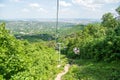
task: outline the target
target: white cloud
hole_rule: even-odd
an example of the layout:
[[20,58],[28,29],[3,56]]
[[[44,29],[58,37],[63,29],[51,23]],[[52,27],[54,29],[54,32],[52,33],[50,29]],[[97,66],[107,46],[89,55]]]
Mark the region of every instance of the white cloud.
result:
[[0,8],[5,7],[5,4],[0,4]]
[[78,4],[87,8],[93,10],[100,8],[101,8],[102,4],[103,5],[101,1],[102,0],[95,1],[97,0],[71,0],[74,2],[72,3]]
[[68,3],[64,1],[60,1],[60,6],[67,7],[73,5],[70,3]]
[[39,8],[41,6],[37,3],[30,3],[29,6],[33,8]]
[[30,3],[29,6],[31,8],[32,12],[33,10],[36,11],[44,13],[47,13],[47,10],[41,7],[40,4],[36,3]]
[[68,13],[70,11],[69,8],[62,8],[64,9],[60,9],[60,13]]
[[36,10],[40,12],[48,13],[48,11],[43,8],[39,8],[39,9]]
[[12,2],[21,2],[25,0],[23,0],[9,0]]
[[75,4],[78,4],[89,9],[90,9],[94,10],[99,9],[105,4],[113,3],[117,3],[120,2],[120,0],[73,0],[71,1]]
[[21,10],[24,12],[29,12],[29,9],[25,8]]
[[120,2],[120,0],[102,0],[106,3],[116,3]]

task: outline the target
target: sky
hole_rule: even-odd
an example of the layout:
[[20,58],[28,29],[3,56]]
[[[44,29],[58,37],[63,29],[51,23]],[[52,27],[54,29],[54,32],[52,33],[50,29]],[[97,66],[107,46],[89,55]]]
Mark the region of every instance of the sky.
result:
[[[0,0],[0,19],[18,19],[41,18],[56,18],[56,1],[58,0]],[[110,12],[114,14],[116,16],[117,14],[115,10],[120,4],[120,0],[59,0],[59,18],[83,18],[88,19],[86,18],[93,19],[101,19],[102,15],[108,12]]]

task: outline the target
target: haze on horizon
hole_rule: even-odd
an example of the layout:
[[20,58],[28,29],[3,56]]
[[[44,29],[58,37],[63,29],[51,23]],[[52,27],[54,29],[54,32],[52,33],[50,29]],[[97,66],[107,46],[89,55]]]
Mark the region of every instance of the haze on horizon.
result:
[[[0,19],[16,19],[16,18],[20,19],[25,18],[23,19],[32,18],[55,18],[56,16],[56,1],[58,0],[0,0]],[[120,0],[59,0],[60,5],[59,12],[59,18],[84,18],[95,19],[99,19],[103,16],[102,15],[108,12],[110,12],[114,14],[115,16],[117,15],[115,11],[115,10],[120,4]]]

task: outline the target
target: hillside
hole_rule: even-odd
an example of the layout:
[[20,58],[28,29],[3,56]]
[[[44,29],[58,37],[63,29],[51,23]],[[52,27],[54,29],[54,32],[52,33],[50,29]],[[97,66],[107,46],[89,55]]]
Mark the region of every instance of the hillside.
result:
[[30,44],[30,43],[26,41],[22,41],[17,39],[12,35],[10,35],[8,30],[5,29],[5,23],[1,23],[3,24],[0,24],[0,64],[0,80],[21,80],[25,79],[29,80],[33,79],[34,80],[46,80],[48,79],[53,80],[55,76],[55,75],[61,70],[56,67],[58,64],[58,56],[55,50],[51,48],[47,47],[47,46],[44,42],[38,43],[34,43]]
[[[55,22],[50,22],[28,21],[7,21],[0,23],[0,76],[0,80],[54,80],[60,72],[61,74],[62,72],[62,76],[60,76],[60,79],[65,80],[120,80],[120,47],[120,20],[116,17],[120,17],[120,6],[115,10],[118,14],[115,18],[114,14],[113,14],[109,12],[104,14],[101,19],[102,19],[101,22],[97,23],[92,23],[84,25],[82,24],[77,24],[62,22],[59,23],[58,33],[54,33],[56,32]],[[59,34],[55,42],[55,35]]]

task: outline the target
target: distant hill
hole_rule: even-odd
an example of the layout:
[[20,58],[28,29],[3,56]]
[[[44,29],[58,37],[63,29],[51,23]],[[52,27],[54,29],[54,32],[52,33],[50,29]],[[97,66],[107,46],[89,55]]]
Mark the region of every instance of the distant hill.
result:
[[[101,22],[101,20],[97,19],[89,19],[85,18],[87,19],[83,18],[59,18],[59,22],[65,22],[69,23],[82,24],[86,24],[90,23]],[[33,21],[46,22],[56,22],[56,18],[29,18],[27,19],[11,19],[3,20],[5,19],[1,20],[0,21]]]
[[[45,33],[54,34],[54,33],[56,29],[56,23],[54,22],[47,22],[33,21],[3,21],[6,22],[6,28],[12,32],[14,34],[35,34],[39,33],[37,34],[41,33]],[[60,28],[64,29],[63,28],[71,27],[75,25],[74,23],[59,22],[58,28],[60,29]]]
[[[40,39],[45,41],[50,40],[54,40],[56,33],[56,24],[55,19],[41,19],[43,20],[39,19],[20,19],[22,20],[18,19],[20,20],[16,19],[18,20],[0,20],[0,22],[4,22],[6,23],[6,27],[9,31],[10,29],[11,34],[13,34],[17,37],[15,38],[22,39],[26,39],[30,41],[33,40],[31,41],[36,41],[40,40]],[[59,23],[57,28],[58,32],[57,30],[58,33],[61,37],[64,36],[73,34],[77,32],[78,32],[84,28],[86,24],[90,23],[94,23],[99,22],[98,20],[84,19],[59,19]],[[48,38],[45,37],[47,36]],[[46,35],[43,35],[44,34]]]

